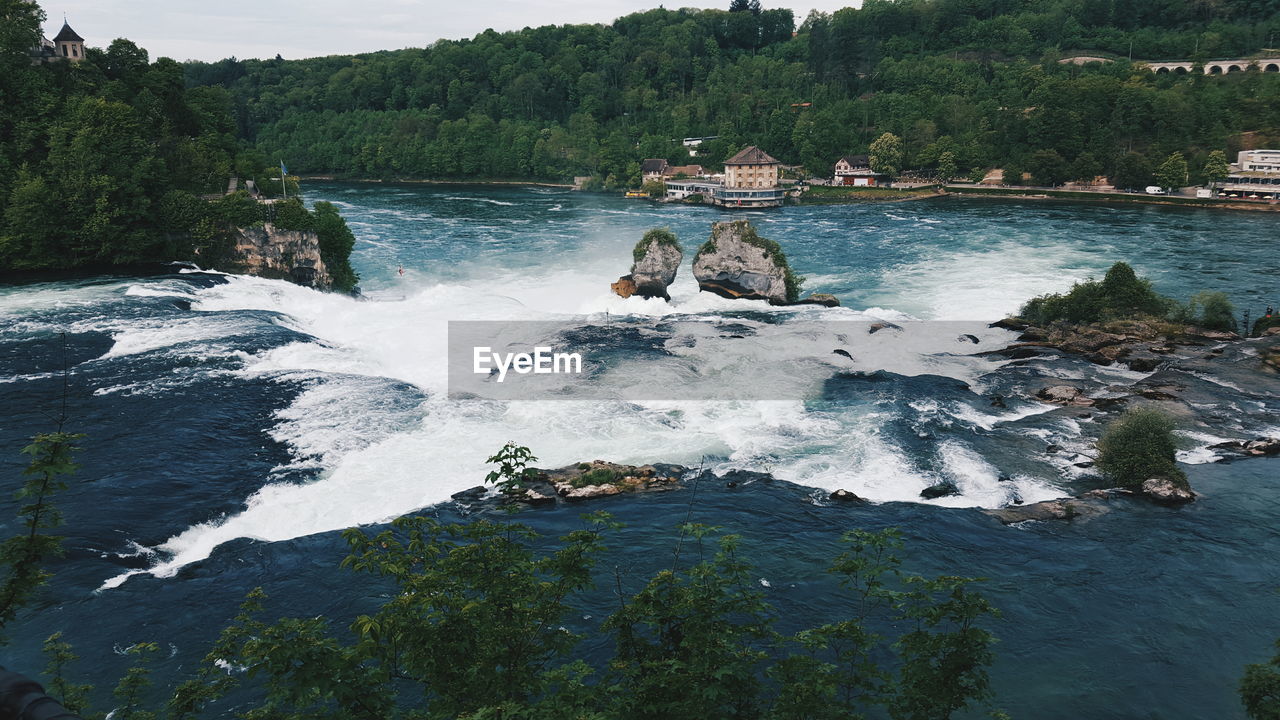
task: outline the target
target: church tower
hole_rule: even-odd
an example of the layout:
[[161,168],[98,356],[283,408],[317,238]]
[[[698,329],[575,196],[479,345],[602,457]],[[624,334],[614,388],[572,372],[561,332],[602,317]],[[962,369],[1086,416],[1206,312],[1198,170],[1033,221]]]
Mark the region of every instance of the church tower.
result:
[[64,19],[64,24],[61,30],[53,40],[57,56],[72,62],[80,62],[84,57],[85,48],[83,39],[68,24]]

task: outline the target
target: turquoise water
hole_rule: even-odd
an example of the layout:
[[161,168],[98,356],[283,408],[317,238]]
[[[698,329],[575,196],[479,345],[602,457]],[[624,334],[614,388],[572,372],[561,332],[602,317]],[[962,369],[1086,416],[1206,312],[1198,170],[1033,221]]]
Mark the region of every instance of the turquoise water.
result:
[[[5,665],[39,668],[38,643],[54,629],[76,642],[94,682],[108,684],[114,649],[145,638],[173,649],[157,670],[168,679],[190,668],[247,589],[263,584],[281,612],[346,614],[372,601],[335,567],[342,554],[338,530],[424,509],[452,517],[450,494],[479,483],[487,455],[509,439],[530,445],[548,466],[596,458],[768,470],[782,482],[700,491],[695,518],[743,533],[786,623],[822,621],[838,610],[836,592],[821,571],[840,533],[852,527],[902,526],[908,537],[910,570],[982,575],[1005,617],[992,627],[1001,638],[994,678],[1001,705],[1019,717],[1242,717],[1233,690],[1244,663],[1265,658],[1280,628],[1275,609],[1280,572],[1262,560],[1280,548],[1275,460],[1210,464],[1213,433],[1257,434],[1279,427],[1277,399],[1258,389],[1212,385],[1228,428],[1188,428],[1182,459],[1203,500],[1180,511],[1123,502],[1091,522],[1003,527],[978,509],[1065,495],[1091,482],[1070,460],[1089,449],[1098,425],[1022,399],[998,411],[987,400],[1045,376],[1101,384],[1136,382],[1142,375],[1060,359],[1012,367],[978,353],[1012,339],[984,326],[1036,294],[1064,289],[1124,258],[1173,297],[1216,288],[1256,312],[1279,296],[1272,215],[1170,208],[944,199],[893,204],[809,207],[731,214],[709,208],[659,205],[550,189],[319,184],[307,187],[308,199],[337,202],[359,238],[354,260],[368,301],[325,295],[276,281],[191,273],[0,287],[0,408],[6,413],[0,443],[12,448],[45,422],[41,411],[56,401],[61,352],[55,333],[67,331],[73,427],[86,433],[82,480],[64,496],[69,553],[57,566],[53,591],[17,632]],[[688,319],[803,330],[831,321],[886,319],[905,325],[901,334],[876,335],[888,350],[866,374],[846,374],[836,365],[778,363],[778,349],[736,340],[698,343],[685,355],[700,367],[771,363],[771,382],[796,390],[795,399],[752,403],[661,402],[501,403],[451,401],[445,396],[443,356],[448,320],[547,319],[583,324]],[[688,270],[693,248],[708,235],[711,221],[744,216],[784,247],[810,291],[836,293],[844,308],[775,308],[699,294]],[[603,501],[628,524],[615,550],[635,580],[670,548],[670,532],[688,500],[674,494]],[[687,248],[670,302],[616,298],[608,284],[629,269],[631,245],[653,226],[670,226]],[[577,509],[526,512],[521,519],[552,535],[576,523]],[[821,498],[840,487],[877,501],[869,507],[829,507]],[[944,479],[961,488],[958,496],[920,503],[919,490]],[[962,330],[980,338],[977,347],[956,344]],[[1069,452],[1046,456],[1048,442]]]

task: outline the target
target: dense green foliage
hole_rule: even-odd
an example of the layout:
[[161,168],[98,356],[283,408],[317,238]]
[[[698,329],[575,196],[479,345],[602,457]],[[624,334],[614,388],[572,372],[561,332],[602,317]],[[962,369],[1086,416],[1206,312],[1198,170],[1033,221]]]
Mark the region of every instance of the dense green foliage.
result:
[[[1042,162],[1115,174],[1129,153],[1125,188],[1152,184],[1152,170],[1174,152],[1183,152],[1197,182],[1210,151],[1240,149],[1242,131],[1263,131],[1253,139],[1265,143],[1280,131],[1280,73],[1244,72],[1218,76],[1155,74],[1134,68],[1126,58],[1157,60],[1244,56],[1260,51],[1280,27],[1280,4],[1274,0],[1129,2],[1118,0],[869,0],[862,7],[809,16],[795,30],[789,10],[753,12],[661,8],[625,16],[608,25],[548,26],[433,43],[429,48],[298,60],[227,60],[186,66],[190,85],[227,88],[233,94],[240,133],[300,171],[378,177],[566,179],[593,175],[612,187],[639,187],[639,162],[646,157],[691,162],[680,138],[711,136],[697,162],[713,167],[747,144],[758,145],[785,163],[801,163],[814,174],[826,175],[838,156],[864,152],[886,132],[900,139],[901,160],[879,153],[885,167],[968,173],[972,168],[1028,164],[1043,150]],[[1115,60],[1083,66],[1056,62],[1061,57],[1081,53]]]
[[1153,409],[1132,409],[1108,425],[1098,445],[1097,465],[1109,478],[1127,488],[1138,489],[1146,479],[1157,477],[1167,478],[1184,487],[1187,483],[1185,475],[1176,465],[1176,439],[1174,435],[1175,424],[1169,416]]
[[1173,308],[1174,303],[1153,291],[1149,280],[1137,277],[1131,266],[1123,262],[1117,262],[1108,271],[1102,281],[1089,280],[1075,285],[1066,294],[1051,294],[1038,297],[1027,302],[1020,311],[1020,316],[1033,324],[1042,325],[1060,321],[1071,323],[1087,323],[1143,316],[1162,318]]
[[[1247,714],[1251,720],[1280,720],[1280,652],[1269,661],[1247,666],[1239,687],[1239,692]],[[1276,641],[1277,650],[1280,651],[1280,641]]]
[[1187,304],[1174,313],[1173,318],[1208,329],[1235,332],[1238,328],[1234,313],[1234,307],[1225,293],[1205,291],[1193,295]]
[[[585,526],[551,543],[523,525],[479,519],[462,526],[424,517],[403,517],[375,536],[354,528],[343,533],[351,550],[342,565],[386,589],[381,607],[347,620],[345,631],[324,616],[263,621],[265,594],[255,589],[192,676],[174,689],[162,716],[178,720],[226,714],[219,702],[238,686],[251,690],[237,699],[237,716],[265,720],[344,718],[619,720],[730,718],[784,720],[821,720],[886,715],[894,720],[944,720],[960,710],[990,708],[989,670],[995,637],[982,626],[999,613],[963,577],[926,578],[905,573],[895,554],[903,545],[897,530],[847,532],[830,570],[845,591],[839,620],[786,635],[774,628],[778,612],[766,599],[736,537],[697,523],[682,524],[670,561],[650,577],[614,568],[606,583],[617,592],[617,609],[589,628],[576,601],[599,580],[595,569],[610,533],[622,527],[603,512],[584,517]],[[150,720],[158,717],[147,663],[157,644],[140,641],[123,652],[134,661],[114,689],[112,718]],[[46,641],[48,688],[87,719],[91,688],[71,682],[77,655],[59,633]],[[506,490],[525,477],[531,451],[510,442],[489,461],[498,466],[488,479]],[[583,657],[584,630],[598,651],[612,645],[612,653],[595,665]]]
[[[986,707],[992,699],[987,673],[995,637],[980,625],[997,612],[960,577],[923,578],[904,574],[894,553],[902,544],[897,531],[847,533],[831,570],[849,594],[844,619],[786,636],[773,628],[776,611],[765,599],[734,535],[711,540],[716,528],[685,524],[670,565],[631,591],[622,590],[639,579],[615,569],[619,606],[596,630],[614,646],[610,659],[595,666],[577,652],[585,636],[565,628],[576,623],[573,601],[595,583],[594,568],[616,523],[599,513],[550,547],[525,526],[482,520],[451,526],[423,516],[402,518],[377,535],[347,530],[351,551],[343,565],[396,588],[375,612],[351,619],[348,632],[335,632],[328,617],[261,620],[265,595],[256,590],[208,655],[206,668],[180,687],[169,704],[172,718],[194,718],[242,682],[260,690],[258,705],[245,718],[468,718],[589,719],[844,718],[880,711],[897,720],[939,720],[963,709]],[[123,703],[146,678],[127,675],[115,692]],[[243,669],[228,675],[214,661]]]
[[89,48],[83,61],[31,65],[27,50],[38,41],[43,14],[36,5],[18,0],[2,0],[0,10],[6,25],[0,50],[6,68],[0,74],[0,148],[0,269],[60,268],[173,259],[184,254],[174,237],[160,230],[167,192],[200,193],[225,187],[238,154],[230,95],[223,88],[185,88],[182,66],[164,57],[151,64],[145,51],[126,40],[115,40],[105,51]]
[[64,477],[76,471],[74,442],[81,436],[58,431],[53,433],[37,435],[22,452],[31,458],[23,473],[24,479],[15,496],[21,503],[18,513],[20,520],[18,533],[0,544],[0,645],[4,642],[3,628],[16,618],[18,610],[31,601],[50,576],[45,567],[47,561],[61,553],[61,538],[47,533],[62,524],[62,514],[51,501],[51,496],[67,488]]
[[315,204],[312,211],[313,219],[313,227],[318,237],[321,256],[330,274],[335,289],[347,291],[354,289],[359,277],[350,264],[349,257],[354,247],[355,237],[336,207],[331,203],[322,201]]
[[536,472],[534,468],[529,467],[529,463],[538,461],[528,448],[509,441],[494,455],[488,458],[486,463],[498,466],[486,475],[485,482],[494,485],[501,491],[510,495],[522,493],[525,489],[527,482],[535,476]]
[[1204,291],[1197,293],[1185,304],[1156,293],[1147,278],[1139,278],[1128,263],[1117,262],[1108,271],[1102,281],[1090,280],[1075,284],[1069,292],[1044,295],[1028,301],[1020,310],[1019,316],[1035,325],[1046,325],[1058,322],[1079,324],[1131,319],[1167,320],[1184,325],[1193,325],[1211,330],[1236,331],[1237,325],[1232,304],[1223,292]]
[[[207,267],[216,267],[228,248],[231,229],[262,222],[267,212],[243,190],[210,203],[202,195],[221,196],[232,176],[254,181],[259,194],[269,197],[286,190],[297,195],[297,180],[281,177],[264,156],[236,138],[231,95],[220,87],[186,88],[182,65],[164,57],[150,63],[147,52],[126,40],[114,40],[105,51],[87,47],[83,62],[30,63],[29,49],[39,41],[43,13],[36,4],[22,0],[0,0],[4,28],[0,35],[0,233],[0,271],[99,267],[174,260],[195,260]],[[316,229],[329,238],[322,251],[339,288],[354,287],[355,277],[347,261],[349,232],[331,210],[321,210]]]
[[642,238],[633,248],[633,261],[638,262],[643,258],[650,244],[655,242],[660,246],[670,246],[682,253],[682,249],[676,235],[668,228],[654,228],[647,231]]

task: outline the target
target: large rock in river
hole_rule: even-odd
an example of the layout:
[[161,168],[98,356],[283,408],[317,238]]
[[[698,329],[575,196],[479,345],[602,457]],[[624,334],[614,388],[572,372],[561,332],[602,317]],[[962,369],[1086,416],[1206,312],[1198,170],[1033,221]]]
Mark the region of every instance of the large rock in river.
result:
[[777,243],[760,237],[748,220],[713,223],[710,239],[699,250],[694,259],[693,272],[701,290],[732,298],[767,300],[774,304],[785,304],[795,301],[794,292],[789,296],[787,279],[790,272],[786,259]]
[[665,300],[670,300],[667,288],[674,280],[683,257],[683,252],[674,234],[664,229],[654,229],[647,232],[633,250],[633,263],[630,274],[621,277],[610,286],[616,294],[625,298],[634,294],[646,298],[660,297]]

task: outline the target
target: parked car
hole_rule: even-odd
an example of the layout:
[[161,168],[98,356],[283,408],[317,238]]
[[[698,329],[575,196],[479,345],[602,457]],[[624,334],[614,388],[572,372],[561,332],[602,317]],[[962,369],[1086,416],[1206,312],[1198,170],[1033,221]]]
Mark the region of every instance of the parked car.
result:
[[1145,193],[1149,195],[1167,195],[1166,191],[1162,188],[1158,186],[1147,186],[1145,189]]

